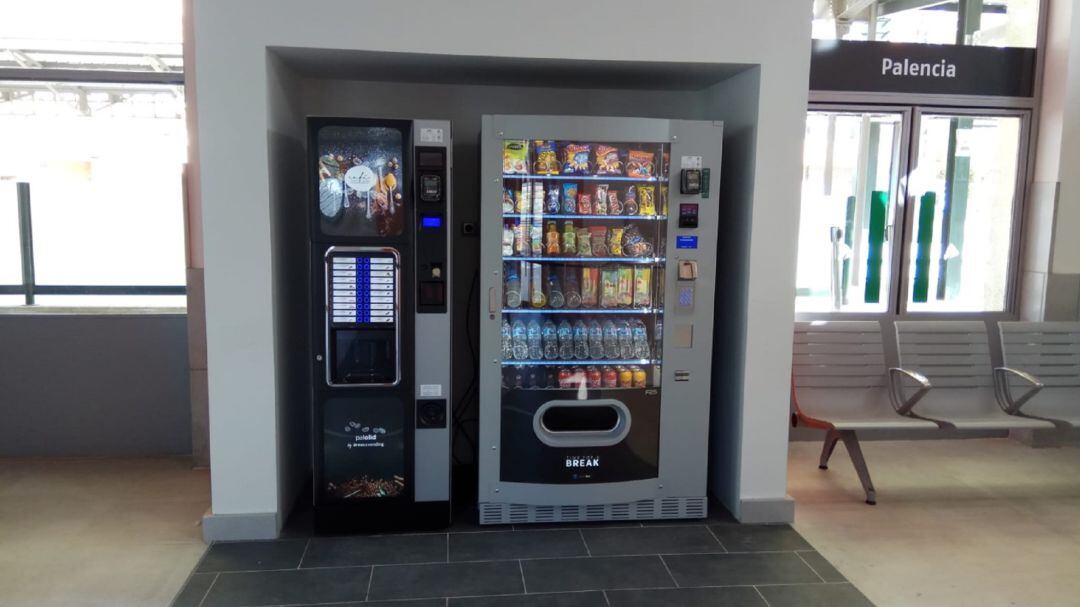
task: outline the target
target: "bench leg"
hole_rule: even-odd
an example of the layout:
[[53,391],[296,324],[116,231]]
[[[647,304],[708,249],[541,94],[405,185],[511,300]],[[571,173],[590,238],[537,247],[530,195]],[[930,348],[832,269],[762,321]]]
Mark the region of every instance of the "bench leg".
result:
[[840,438],[840,432],[834,429],[832,429],[827,432],[820,457],[819,468],[823,470],[828,469],[828,462],[831,457],[837,443]]
[[876,505],[876,493],[871,480],[868,469],[857,438],[855,432],[850,430],[839,432],[841,439],[844,443],[866,494],[866,503],[872,505]]

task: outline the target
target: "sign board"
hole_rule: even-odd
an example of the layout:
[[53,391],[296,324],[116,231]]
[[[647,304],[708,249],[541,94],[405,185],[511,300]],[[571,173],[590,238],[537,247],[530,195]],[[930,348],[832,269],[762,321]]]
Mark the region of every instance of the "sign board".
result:
[[932,94],[1025,97],[1033,97],[1036,59],[1036,49],[1007,47],[1003,48],[989,47],[833,40],[813,40],[810,79],[810,89],[816,91],[883,92],[915,94]]

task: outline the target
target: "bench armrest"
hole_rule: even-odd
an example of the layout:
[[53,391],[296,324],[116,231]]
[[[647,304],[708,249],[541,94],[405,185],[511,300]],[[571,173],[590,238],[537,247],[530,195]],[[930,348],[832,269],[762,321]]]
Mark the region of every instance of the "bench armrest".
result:
[[[999,404],[1005,412],[1014,416],[1020,412],[1021,407],[1044,388],[1044,383],[1031,374],[1009,367],[998,367],[994,369],[995,391],[998,396]],[[1009,376],[1015,376],[1029,383],[1029,389],[1018,398],[1013,398],[1009,382]]]
[[[913,407],[931,390],[932,386],[929,380],[923,375],[914,371],[897,367],[889,368],[889,395],[895,410],[899,415],[909,416]],[[914,394],[906,397],[903,382],[905,376],[917,382],[920,387]]]

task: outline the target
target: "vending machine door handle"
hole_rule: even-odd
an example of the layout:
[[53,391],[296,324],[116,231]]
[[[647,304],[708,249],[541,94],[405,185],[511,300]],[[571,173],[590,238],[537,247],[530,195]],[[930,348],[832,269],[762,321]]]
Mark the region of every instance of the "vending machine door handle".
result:
[[491,287],[488,294],[489,310],[489,319],[495,320],[498,309],[498,300],[496,291],[496,287]]

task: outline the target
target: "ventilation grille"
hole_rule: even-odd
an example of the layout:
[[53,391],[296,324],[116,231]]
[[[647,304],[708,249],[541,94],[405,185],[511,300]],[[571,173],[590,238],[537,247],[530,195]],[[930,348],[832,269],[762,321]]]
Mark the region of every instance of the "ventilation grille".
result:
[[537,506],[525,504],[509,504],[486,502],[480,504],[480,523],[484,525],[497,524],[511,524],[629,520],[682,519],[703,518],[707,516],[707,501],[705,497],[683,497],[610,504],[576,505],[547,505]]

